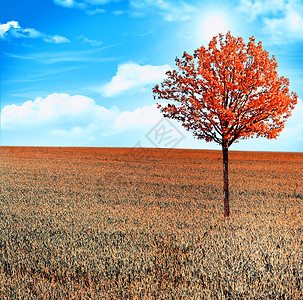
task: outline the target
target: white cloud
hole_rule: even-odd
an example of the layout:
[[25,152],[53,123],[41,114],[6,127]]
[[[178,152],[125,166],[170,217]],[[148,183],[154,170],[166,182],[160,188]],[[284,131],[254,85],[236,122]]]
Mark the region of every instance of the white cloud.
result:
[[85,43],[91,44],[93,46],[100,46],[102,43],[102,41],[97,40],[93,40],[89,39],[86,37],[82,35],[78,37],[80,39]]
[[[80,4],[79,3],[73,0],[54,0],[54,3],[61,6],[69,8],[78,7],[80,8],[81,8],[81,4]],[[80,5],[80,6],[80,7],[78,6]]]
[[293,140],[302,141],[302,147],[303,145],[303,118],[302,120],[303,112],[303,100],[298,98],[298,102],[295,108],[292,112],[292,114],[286,122],[284,131],[282,131],[281,136],[282,137],[283,136],[289,140]]
[[70,41],[66,38],[62,36],[57,35],[51,36],[50,35],[45,37],[44,36],[44,41],[50,43],[54,43],[58,44],[63,43],[70,43]]
[[291,40],[303,40],[303,8],[302,12],[292,9],[286,11],[284,18],[264,18],[265,27],[264,31],[270,35],[272,42],[277,43],[282,43]]
[[59,138],[57,137],[62,138],[68,141],[69,140],[78,140],[95,141],[96,139],[95,135],[98,133],[99,129],[97,125],[93,124],[90,124],[84,127],[75,126],[69,130],[65,129],[54,129],[50,131],[50,135],[54,137],[54,139]]
[[18,28],[14,28],[9,31],[10,35],[16,38],[39,38],[43,36],[44,35],[40,32],[32,28],[27,28],[23,29],[19,26]]
[[98,9],[88,10],[86,11],[88,15],[93,15],[101,13],[105,13],[107,11],[105,9],[97,8]]
[[130,0],[130,4],[133,10],[132,15],[135,16],[142,17],[147,13],[151,11],[156,12],[163,16],[165,20],[170,21],[181,21],[191,19],[193,15],[197,12],[197,9],[193,6],[183,1],[177,0],[179,1],[161,0]]
[[69,43],[70,41],[66,38],[62,36],[56,35],[48,35],[44,33],[40,32],[33,28],[22,28],[17,21],[11,21],[4,24],[0,24],[0,39],[13,38],[42,38],[45,42],[52,43]]
[[126,12],[123,11],[121,10],[117,10],[112,13],[117,16],[122,15]]
[[260,18],[262,29],[263,32],[269,36],[271,42],[278,44],[294,40],[303,40],[303,6],[301,1],[293,0],[294,1],[280,0],[242,0],[237,9],[239,12],[245,14],[251,22],[255,20],[255,19]]
[[128,130],[138,131],[138,129],[149,131],[162,117],[155,104],[138,108],[133,111],[121,111],[115,106],[109,109],[95,103],[94,99],[85,96],[54,93],[44,98],[39,97],[32,101],[30,100],[18,105],[13,104],[5,106],[1,112],[1,126],[2,134],[9,138],[9,136],[16,136],[18,145],[18,140],[27,135],[31,139],[35,139],[36,143],[40,145],[47,142],[52,145],[57,144],[58,139],[63,144],[68,145],[73,142],[85,144],[94,141],[102,140],[102,137],[113,135]]
[[95,122],[98,123],[109,120],[118,115],[118,110],[115,106],[111,109],[107,109],[101,106],[97,105],[93,99],[85,96],[77,95],[72,96],[68,94],[61,94],[55,93],[43,98],[38,97],[33,101],[27,101],[20,105],[16,105],[14,104],[5,106],[1,112],[1,129],[15,129],[43,125],[57,127],[57,125],[66,123],[71,126],[81,123],[88,125]]
[[111,79],[111,81],[100,87],[100,91],[104,97],[112,97],[122,93],[129,90],[140,90],[146,86],[146,85],[153,84],[162,80],[165,76],[166,71],[171,70],[171,67],[168,65],[155,66],[149,65],[144,65],[142,66],[135,63],[127,63],[119,65],[116,75]]
[[277,14],[283,12],[288,1],[286,0],[241,0],[239,5],[237,9],[240,13],[244,13],[247,17],[248,16],[251,21],[255,19],[256,17],[271,14]]
[[12,28],[20,28],[19,24],[17,24],[19,23],[15,21],[12,21],[8,22],[5,24],[1,24],[0,22],[0,38],[4,38],[7,32]]
[[138,37],[142,37],[150,35],[154,33],[154,31],[152,28],[151,30],[145,31],[140,30],[131,32],[126,32],[122,35],[125,36]]
[[119,2],[116,0],[117,1],[109,0],[84,0],[85,2],[95,5],[102,5],[112,2]]
[[55,4],[68,8],[75,8],[85,10],[89,15],[93,15],[98,13],[102,13],[107,12],[102,8],[99,7],[112,2],[119,2],[123,0],[53,0]]
[[138,108],[133,111],[125,111],[120,113],[115,122],[115,123],[118,128],[129,129],[139,128],[143,126],[153,126],[163,118],[163,117],[158,108],[157,109],[157,104],[153,104],[150,106],[145,106],[142,108]]
[[37,38],[42,37],[42,33],[32,28],[21,28],[18,22],[16,21],[11,21],[4,24],[0,24],[0,38],[4,39],[5,38],[10,35],[11,36],[17,38]]
[[112,61],[118,59],[114,57],[103,57],[101,56],[97,57],[94,54],[98,53],[107,47],[103,48],[96,48],[88,50],[79,51],[57,51],[52,53],[48,52],[44,52],[32,54],[24,55],[18,55],[10,53],[5,53],[5,56],[15,58],[26,60],[32,60],[41,62],[47,64],[66,62],[84,62],[97,63],[107,61]]
[[[140,142],[141,146],[153,146],[146,140],[147,136],[163,148],[170,140],[163,140],[160,136],[163,130],[175,138],[186,136],[186,143],[178,145],[187,148],[196,148],[215,149],[218,145],[195,140],[190,132],[185,131],[179,122],[169,120],[163,117],[155,104],[138,108],[132,111],[120,111],[116,106],[108,109],[95,103],[94,99],[80,95],[59,94],[55,93],[43,98],[37,98],[32,101],[27,101],[19,105],[14,104],[5,106],[1,112],[1,132],[3,144],[20,145],[93,145],[102,145],[106,138],[112,137],[109,147],[116,139],[128,137],[130,143]],[[252,139],[233,145],[233,149],[243,150],[248,149],[268,151],[274,149],[278,151],[301,151],[303,146],[303,124],[302,120],[303,110],[303,102],[300,98],[292,115],[286,123],[286,127],[277,140],[269,141],[265,139],[259,139],[257,143]],[[131,133],[125,133],[126,129]],[[174,135],[170,133],[173,129]],[[166,146],[171,147],[172,143]]]

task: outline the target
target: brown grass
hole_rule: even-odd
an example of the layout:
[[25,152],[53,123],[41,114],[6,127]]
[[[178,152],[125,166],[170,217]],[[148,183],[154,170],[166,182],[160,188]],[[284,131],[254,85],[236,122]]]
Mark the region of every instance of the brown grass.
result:
[[303,153],[276,153],[230,152],[230,186],[231,218],[223,219],[222,172],[221,152],[214,151],[116,148],[40,148],[0,147],[0,299],[303,299]]

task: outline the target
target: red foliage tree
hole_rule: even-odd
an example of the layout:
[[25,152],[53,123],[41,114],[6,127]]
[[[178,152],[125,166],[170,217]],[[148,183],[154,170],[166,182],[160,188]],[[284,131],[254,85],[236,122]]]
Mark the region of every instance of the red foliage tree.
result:
[[225,36],[220,34],[212,39],[209,44],[208,49],[203,46],[190,55],[184,52],[182,59],[176,58],[176,64],[180,71],[169,71],[165,74],[169,77],[163,81],[160,86],[156,85],[153,90],[155,99],[175,101],[177,103],[164,106],[158,103],[158,107],[165,116],[182,122],[183,126],[199,139],[204,139],[208,142],[214,141],[222,146],[223,155],[224,201],[224,217],[230,216],[228,185],[228,148],[239,139],[245,139],[255,135],[259,137],[276,138],[283,128],[287,118],[291,115],[291,111],[297,103],[297,95],[288,89],[289,81],[286,77],[278,77],[276,60],[274,56],[270,59],[267,51],[263,50],[261,42],[256,45],[252,36],[246,46],[241,37],[235,38],[228,32]]

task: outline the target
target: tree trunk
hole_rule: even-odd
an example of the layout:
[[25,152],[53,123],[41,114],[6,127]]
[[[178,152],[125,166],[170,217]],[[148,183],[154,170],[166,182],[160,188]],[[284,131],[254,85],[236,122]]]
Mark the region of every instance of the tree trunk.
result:
[[229,186],[228,179],[228,146],[226,145],[222,145],[223,157],[223,177],[224,183],[223,187],[224,199],[224,217],[229,217],[230,213],[229,204],[229,191],[228,184]]

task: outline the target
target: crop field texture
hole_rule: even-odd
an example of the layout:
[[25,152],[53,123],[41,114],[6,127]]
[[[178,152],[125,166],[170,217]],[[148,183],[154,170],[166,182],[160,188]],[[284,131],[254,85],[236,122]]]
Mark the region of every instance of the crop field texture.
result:
[[0,299],[303,299],[303,153],[230,152],[229,170],[231,217],[223,219],[223,194],[222,155],[220,151],[165,149],[99,148],[48,148],[0,147]]

